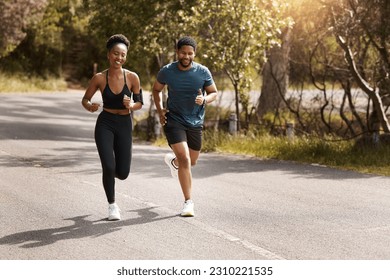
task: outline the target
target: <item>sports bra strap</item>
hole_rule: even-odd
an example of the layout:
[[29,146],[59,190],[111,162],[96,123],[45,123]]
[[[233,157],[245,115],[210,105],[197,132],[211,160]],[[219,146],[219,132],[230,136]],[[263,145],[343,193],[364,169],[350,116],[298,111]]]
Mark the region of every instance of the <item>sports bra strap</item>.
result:
[[106,75],[106,82],[108,86],[108,70],[107,68]]

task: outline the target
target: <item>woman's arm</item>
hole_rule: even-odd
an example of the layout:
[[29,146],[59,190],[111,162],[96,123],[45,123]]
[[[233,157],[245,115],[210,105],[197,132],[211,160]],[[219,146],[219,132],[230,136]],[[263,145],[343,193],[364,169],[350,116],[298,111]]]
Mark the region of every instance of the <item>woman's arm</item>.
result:
[[94,112],[98,110],[100,106],[100,104],[98,103],[91,103],[91,100],[93,96],[99,88],[99,74],[97,74],[93,76],[85,93],[83,97],[81,102],[83,107],[87,110],[91,112]]

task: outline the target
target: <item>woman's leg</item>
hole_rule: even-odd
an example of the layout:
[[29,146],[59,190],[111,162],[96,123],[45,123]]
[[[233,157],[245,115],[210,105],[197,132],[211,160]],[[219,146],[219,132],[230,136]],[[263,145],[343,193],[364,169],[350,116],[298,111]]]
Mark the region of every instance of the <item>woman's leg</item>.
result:
[[110,122],[109,116],[106,116],[106,113],[102,112],[99,116],[96,123],[95,132],[95,140],[97,148],[101,162],[103,172],[102,177],[103,184],[107,199],[110,204],[115,202],[115,161],[113,153],[114,141],[114,132]]
[[115,175],[119,180],[124,180],[128,177],[130,170],[132,155],[132,121],[130,116],[120,116],[121,120],[116,129],[116,133],[114,141],[115,166],[115,171],[116,169]]

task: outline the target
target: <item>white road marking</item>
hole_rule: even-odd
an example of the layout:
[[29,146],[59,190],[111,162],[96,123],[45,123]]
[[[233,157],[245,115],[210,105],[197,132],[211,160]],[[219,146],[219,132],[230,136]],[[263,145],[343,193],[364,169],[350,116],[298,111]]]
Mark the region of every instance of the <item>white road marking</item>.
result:
[[[243,247],[253,252],[261,258],[269,260],[285,260],[284,258],[266,249],[256,245],[248,241],[232,235],[224,231],[211,226],[206,224],[195,218],[182,218],[183,221],[192,225],[213,235],[234,243],[238,243]],[[148,207],[152,207],[161,212],[165,215],[174,215],[178,213],[170,209],[154,203],[146,201],[142,199],[134,197],[118,192],[117,194],[119,194],[127,198],[135,200],[139,203],[144,205]]]

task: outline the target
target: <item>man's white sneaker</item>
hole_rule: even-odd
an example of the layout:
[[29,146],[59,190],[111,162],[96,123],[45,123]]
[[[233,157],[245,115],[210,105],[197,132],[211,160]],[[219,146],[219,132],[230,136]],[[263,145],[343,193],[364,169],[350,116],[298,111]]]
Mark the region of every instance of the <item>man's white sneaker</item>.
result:
[[181,216],[186,217],[193,217],[194,215],[194,202],[192,200],[188,200],[186,201],[185,201],[181,214]]
[[120,210],[117,204],[115,203],[111,204],[109,204],[109,213],[108,220],[112,221],[116,220],[120,220],[121,219],[120,214]]
[[172,177],[174,178],[178,178],[178,168],[174,165],[175,155],[171,153],[169,153],[165,155],[164,159],[165,163],[169,166],[171,173]]

